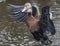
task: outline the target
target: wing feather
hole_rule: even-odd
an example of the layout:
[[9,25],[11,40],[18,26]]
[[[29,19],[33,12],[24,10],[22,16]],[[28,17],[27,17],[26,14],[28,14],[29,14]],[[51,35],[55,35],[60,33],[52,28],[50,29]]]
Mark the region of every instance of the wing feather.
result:
[[12,17],[20,21],[21,22],[26,22],[27,17],[27,13],[23,13],[21,12],[24,7],[22,6],[9,4],[7,8],[8,8],[11,18]]

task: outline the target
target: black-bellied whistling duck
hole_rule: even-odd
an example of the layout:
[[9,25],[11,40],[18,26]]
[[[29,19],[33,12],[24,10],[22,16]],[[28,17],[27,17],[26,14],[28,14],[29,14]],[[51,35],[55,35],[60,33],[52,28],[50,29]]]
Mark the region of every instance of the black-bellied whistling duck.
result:
[[[47,44],[51,43],[51,40],[49,38],[49,33],[51,35],[55,35],[56,32],[55,29],[54,25],[51,19],[52,18],[50,12],[49,13],[50,9],[49,6],[43,7],[41,11],[42,11],[40,19],[38,19],[34,17],[36,13],[36,7],[33,11],[32,5],[30,3],[26,3],[24,6],[24,9],[22,5],[22,8],[21,6],[9,5],[11,10],[13,10],[10,12],[13,12],[13,15],[12,16],[16,18],[14,19],[17,19],[21,21],[24,22],[26,22],[26,24],[34,38],[38,41],[41,41],[41,43]],[[25,13],[25,12],[29,14],[27,16],[26,13],[24,17],[24,14],[21,15],[22,12]],[[39,15],[39,9],[37,7],[37,15]],[[21,13],[20,11],[20,7],[22,10],[22,11]],[[11,8],[12,8],[13,9],[11,9]],[[26,17],[27,17],[27,18],[26,19]],[[20,19],[21,19],[22,20],[20,20]],[[25,21],[22,21],[23,20]]]
[[[32,11],[32,7],[30,3],[26,3],[24,6],[24,10],[23,8],[22,12],[26,12],[24,11],[28,12],[28,16],[27,19],[26,24],[28,27],[30,31],[34,37],[37,41],[41,41],[43,43],[48,44],[49,41],[50,44],[51,42],[46,34],[46,32],[50,32],[52,36],[53,35],[54,35],[56,31],[55,30],[54,24],[53,24],[52,20],[51,20],[49,15],[50,15],[49,11],[49,7],[47,6],[42,8],[42,12],[40,20],[35,18],[36,17],[33,17]],[[48,42],[47,42],[47,41],[48,41]]]

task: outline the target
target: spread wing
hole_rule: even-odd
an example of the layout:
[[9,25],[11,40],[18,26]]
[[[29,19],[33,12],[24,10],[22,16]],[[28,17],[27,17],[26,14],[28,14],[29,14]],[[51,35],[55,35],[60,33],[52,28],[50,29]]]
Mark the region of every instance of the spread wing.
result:
[[[25,12],[23,13],[21,12],[24,7],[19,5],[15,5],[9,4],[7,7],[10,14],[10,18],[11,17],[20,21],[21,22],[26,22],[27,18],[27,14],[29,13]],[[32,7],[32,12],[34,13],[32,13],[35,18],[36,15],[36,9],[33,5]]]
[[25,12],[23,13],[21,12],[24,7],[22,6],[9,4],[7,7],[9,12],[10,16],[11,17],[20,21],[21,22],[26,22],[27,17],[27,13]]

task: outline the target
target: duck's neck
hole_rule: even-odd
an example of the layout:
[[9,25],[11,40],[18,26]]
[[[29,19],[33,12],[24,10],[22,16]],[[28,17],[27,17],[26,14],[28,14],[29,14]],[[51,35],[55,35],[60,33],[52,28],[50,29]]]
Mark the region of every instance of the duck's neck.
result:
[[39,28],[39,20],[32,16],[33,15],[29,13],[28,16],[26,23],[26,24],[30,30],[32,32],[33,32]]
[[32,13],[28,13],[28,16],[27,21],[31,21],[34,20],[34,16],[33,18]]
[[32,13],[28,13],[27,22],[32,21],[37,21],[39,19],[37,19],[34,17],[33,17]]
[[28,17],[31,17],[32,16],[32,12],[29,12],[28,15]]

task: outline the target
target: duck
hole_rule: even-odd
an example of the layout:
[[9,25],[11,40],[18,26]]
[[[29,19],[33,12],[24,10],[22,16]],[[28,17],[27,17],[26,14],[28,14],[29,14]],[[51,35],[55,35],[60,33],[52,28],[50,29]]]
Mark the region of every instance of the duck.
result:
[[[32,13],[32,7],[31,3],[27,2],[29,3],[25,3],[24,6],[24,7],[22,11],[23,12],[27,12],[28,13],[27,17],[28,15],[26,22],[26,24],[29,30],[33,36],[35,40],[39,42],[40,40],[40,42],[46,44],[44,45],[48,45],[48,44],[53,42],[50,40],[49,39],[47,33],[49,34],[50,32],[51,35],[55,35],[56,32],[54,24],[50,18],[49,8],[50,10],[49,6],[46,6],[41,9],[42,11],[42,12],[39,19],[35,18]],[[39,11],[39,13],[40,13],[40,12]]]
[[[49,37],[50,36],[52,36],[56,34],[56,32],[54,24],[52,18],[52,13],[50,11],[50,7],[49,6],[45,6],[41,8],[41,12],[39,11],[39,7],[36,7],[36,5],[34,6],[29,2],[28,2],[23,5],[25,6],[21,6],[13,5],[9,4],[10,7],[9,7],[11,11],[9,12],[11,12],[11,16],[15,18],[13,19],[16,19],[20,21],[21,22],[25,23],[32,35],[33,35],[34,39],[40,43],[44,44],[45,45],[49,45],[51,42],[52,44],[52,42]],[[38,18],[37,18],[34,16],[38,16]]]

